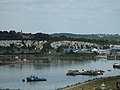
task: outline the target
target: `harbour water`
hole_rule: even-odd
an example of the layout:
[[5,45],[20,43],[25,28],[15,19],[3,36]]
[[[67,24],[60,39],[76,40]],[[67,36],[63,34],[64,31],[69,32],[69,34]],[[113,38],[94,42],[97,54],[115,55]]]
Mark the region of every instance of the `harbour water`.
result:
[[[4,88],[17,89],[19,88],[21,90],[54,90],[58,88],[73,84],[80,82],[84,82],[84,81],[92,79],[98,77],[104,77],[111,76],[120,75],[120,69],[114,69],[113,66],[114,63],[120,63],[120,60],[106,60],[102,59],[104,60],[85,60],[81,61],[69,60],[51,60],[51,62],[49,63],[38,63],[40,64],[35,63],[25,64],[7,65],[0,66],[0,88]],[[82,75],[74,76],[66,76],[66,74],[70,69],[74,70],[78,69],[76,70],[82,71],[82,69],[86,70],[95,69],[100,69],[105,70],[105,71],[104,75],[96,76],[80,76]],[[47,78],[47,81],[39,82],[22,82],[22,80],[31,75],[35,75],[39,77]],[[107,70],[111,70],[111,72],[109,71]]]

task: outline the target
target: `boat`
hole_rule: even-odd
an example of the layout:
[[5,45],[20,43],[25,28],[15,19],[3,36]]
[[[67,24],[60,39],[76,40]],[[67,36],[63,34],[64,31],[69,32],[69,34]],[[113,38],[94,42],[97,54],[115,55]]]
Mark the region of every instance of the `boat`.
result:
[[103,74],[105,71],[97,69],[98,70],[88,70],[86,71],[82,70],[82,72],[80,72],[77,70],[69,70],[67,74],[65,75],[69,76],[72,75],[70,76],[81,75],[103,75]]
[[103,75],[104,72],[102,71],[90,70],[85,71],[81,72],[81,75]]
[[40,78],[34,75],[32,75],[26,78],[27,82],[36,81],[47,81],[47,79],[45,78]]
[[114,63],[113,68],[120,68],[120,64],[116,63]]
[[70,76],[80,75],[82,73],[78,71],[80,70],[69,70],[67,74],[65,75]]
[[95,69],[95,71],[99,72],[103,72],[104,73],[106,71],[99,69]]

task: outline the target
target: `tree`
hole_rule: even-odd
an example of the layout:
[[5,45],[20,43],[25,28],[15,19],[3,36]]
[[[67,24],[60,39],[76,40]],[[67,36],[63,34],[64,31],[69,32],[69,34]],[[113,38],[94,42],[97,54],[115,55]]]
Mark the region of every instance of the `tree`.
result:
[[48,43],[43,44],[43,47],[42,52],[49,52],[50,49],[53,49],[50,44],[50,42],[46,42]]
[[34,38],[35,40],[39,40],[43,41],[47,40],[47,41],[51,40],[51,36],[47,34],[40,33],[36,33],[35,35],[34,33]]
[[56,51],[59,52],[63,52],[63,46],[61,45],[62,46],[58,47]]

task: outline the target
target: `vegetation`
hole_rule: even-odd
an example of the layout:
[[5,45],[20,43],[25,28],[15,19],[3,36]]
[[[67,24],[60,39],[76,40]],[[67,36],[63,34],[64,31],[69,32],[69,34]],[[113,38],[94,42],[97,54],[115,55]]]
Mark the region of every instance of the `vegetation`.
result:
[[5,39],[10,40],[11,40],[14,39],[12,40],[17,39],[21,39],[21,38],[20,34],[15,32],[16,31],[10,30],[12,31],[7,32],[9,31],[0,31],[0,40],[7,40]]
[[50,52],[48,51],[52,49],[52,48],[50,44],[50,42],[48,42],[44,44],[42,51],[43,53]]
[[100,78],[92,79],[94,80],[89,80],[83,83],[77,83],[73,85],[69,85],[66,87],[58,89],[59,90],[95,90],[92,88],[96,88],[96,90],[100,90],[101,84],[104,83],[105,84],[105,88],[107,88],[104,90],[111,90],[109,89],[116,90],[117,90],[116,87],[117,89],[117,85],[116,84],[118,79],[119,81],[120,77],[120,76],[114,76],[112,77]]

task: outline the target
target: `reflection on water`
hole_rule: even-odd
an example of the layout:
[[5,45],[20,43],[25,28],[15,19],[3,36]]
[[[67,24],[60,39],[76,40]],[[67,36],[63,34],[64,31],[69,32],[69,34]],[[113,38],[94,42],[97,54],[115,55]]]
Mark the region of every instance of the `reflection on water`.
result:
[[[85,60],[81,61],[75,60],[77,61],[71,60],[50,60],[50,62],[48,62],[38,61],[25,64],[21,64],[11,65],[0,66],[0,87],[5,88],[20,88],[22,90],[48,90],[52,89],[52,90],[57,88],[62,87],[79,82],[81,82],[98,77],[119,75],[120,73],[119,71],[120,69],[113,69],[112,65],[115,63],[120,63],[120,61],[118,60],[109,61],[107,60]],[[102,75],[98,76],[76,76],[72,77],[70,76],[66,76],[67,71],[71,69],[76,69],[80,70],[85,69],[83,70],[94,69],[100,69],[105,70],[105,74],[101,76]],[[31,75],[35,75],[39,77],[42,77],[47,78],[48,81],[44,82],[24,82],[24,83],[20,80],[27,78],[25,77],[29,76]],[[113,70],[110,72],[108,72],[108,69]]]
[[33,64],[34,69],[39,69],[37,70],[44,69],[49,69],[50,68],[50,64]]

